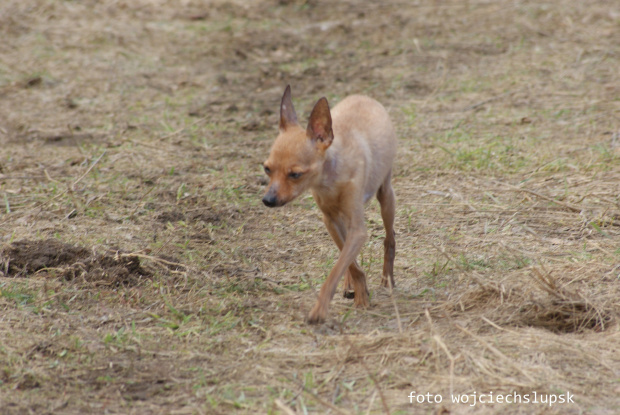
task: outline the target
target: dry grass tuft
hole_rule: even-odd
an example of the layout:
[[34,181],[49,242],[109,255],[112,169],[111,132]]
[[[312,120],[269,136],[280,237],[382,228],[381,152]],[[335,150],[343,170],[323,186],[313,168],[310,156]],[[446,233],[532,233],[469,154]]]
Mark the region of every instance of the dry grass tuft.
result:
[[563,333],[582,332],[587,330],[604,331],[611,323],[613,318],[617,311],[615,301],[608,299],[606,303],[597,297],[589,298],[578,292],[572,291],[567,287],[559,286],[557,280],[549,273],[545,273],[537,268],[533,268],[533,277],[540,288],[548,294],[548,298],[540,302],[534,302],[521,306],[522,321],[524,325],[544,328],[554,332]]

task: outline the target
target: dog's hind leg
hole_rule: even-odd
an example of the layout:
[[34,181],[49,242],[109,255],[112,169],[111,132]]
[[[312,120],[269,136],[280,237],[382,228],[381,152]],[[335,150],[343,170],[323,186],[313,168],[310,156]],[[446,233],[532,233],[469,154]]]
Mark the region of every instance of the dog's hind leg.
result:
[[381,214],[386,234],[384,241],[384,261],[383,272],[381,282],[381,286],[386,287],[394,287],[395,283],[393,274],[396,244],[395,239],[394,225],[395,213],[395,198],[391,183],[391,170],[376,194],[381,207]]

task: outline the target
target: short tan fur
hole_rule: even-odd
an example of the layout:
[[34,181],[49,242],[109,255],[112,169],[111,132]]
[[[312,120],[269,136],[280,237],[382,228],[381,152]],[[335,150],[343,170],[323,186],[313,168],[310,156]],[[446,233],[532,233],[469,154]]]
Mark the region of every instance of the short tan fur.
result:
[[347,97],[331,110],[326,99],[322,97],[315,105],[305,130],[299,123],[292,102],[290,86],[287,86],[281,101],[279,133],[264,164],[265,171],[270,180],[263,201],[266,206],[272,207],[283,206],[309,189],[322,212],[325,226],[341,252],[338,259],[321,288],[317,301],[307,317],[308,323],[320,323],[326,319],[329,305],[341,277],[345,275],[345,297],[354,297],[354,304],[359,307],[369,307],[369,296],[365,274],[355,261],[367,237],[364,215],[364,205],[372,196],[376,196],[380,204],[386,235],[384,242],[384,262],[381,286],[394,286],[393,268],[395,252],[394,218],[395,214],[395,198],[391,183],[391,173],[397,145],[396,135],[387,111],[380,103],[366,96],[354,95]]

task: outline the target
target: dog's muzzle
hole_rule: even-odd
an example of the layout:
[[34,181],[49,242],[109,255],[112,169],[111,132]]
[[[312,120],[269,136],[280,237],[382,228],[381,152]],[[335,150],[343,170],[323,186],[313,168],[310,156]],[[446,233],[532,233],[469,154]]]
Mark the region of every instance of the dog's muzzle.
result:
[[266,194],[262,200],[264,204],[268,207],[274,207],[278,206],[277,197],[276,199],[275,195],[272,195]]

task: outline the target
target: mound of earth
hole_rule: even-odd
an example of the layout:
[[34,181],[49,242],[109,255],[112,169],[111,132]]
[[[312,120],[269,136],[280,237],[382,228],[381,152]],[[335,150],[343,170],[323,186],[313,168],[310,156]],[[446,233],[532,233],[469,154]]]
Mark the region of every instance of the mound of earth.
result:
[[78,247],[53,239],[39,241],[31,241],[27,240],[17,241],[0,250],[0,272],[10,277],[28,277],[37,272],[44,270],[50,275],[67,280],[72,280],[76,279],[99,285],[136,284],[142,277],[150,277],[151,273],[143,268],[138,257],[125,254],[119,251],[109,251],[100,255],[83,247]]

